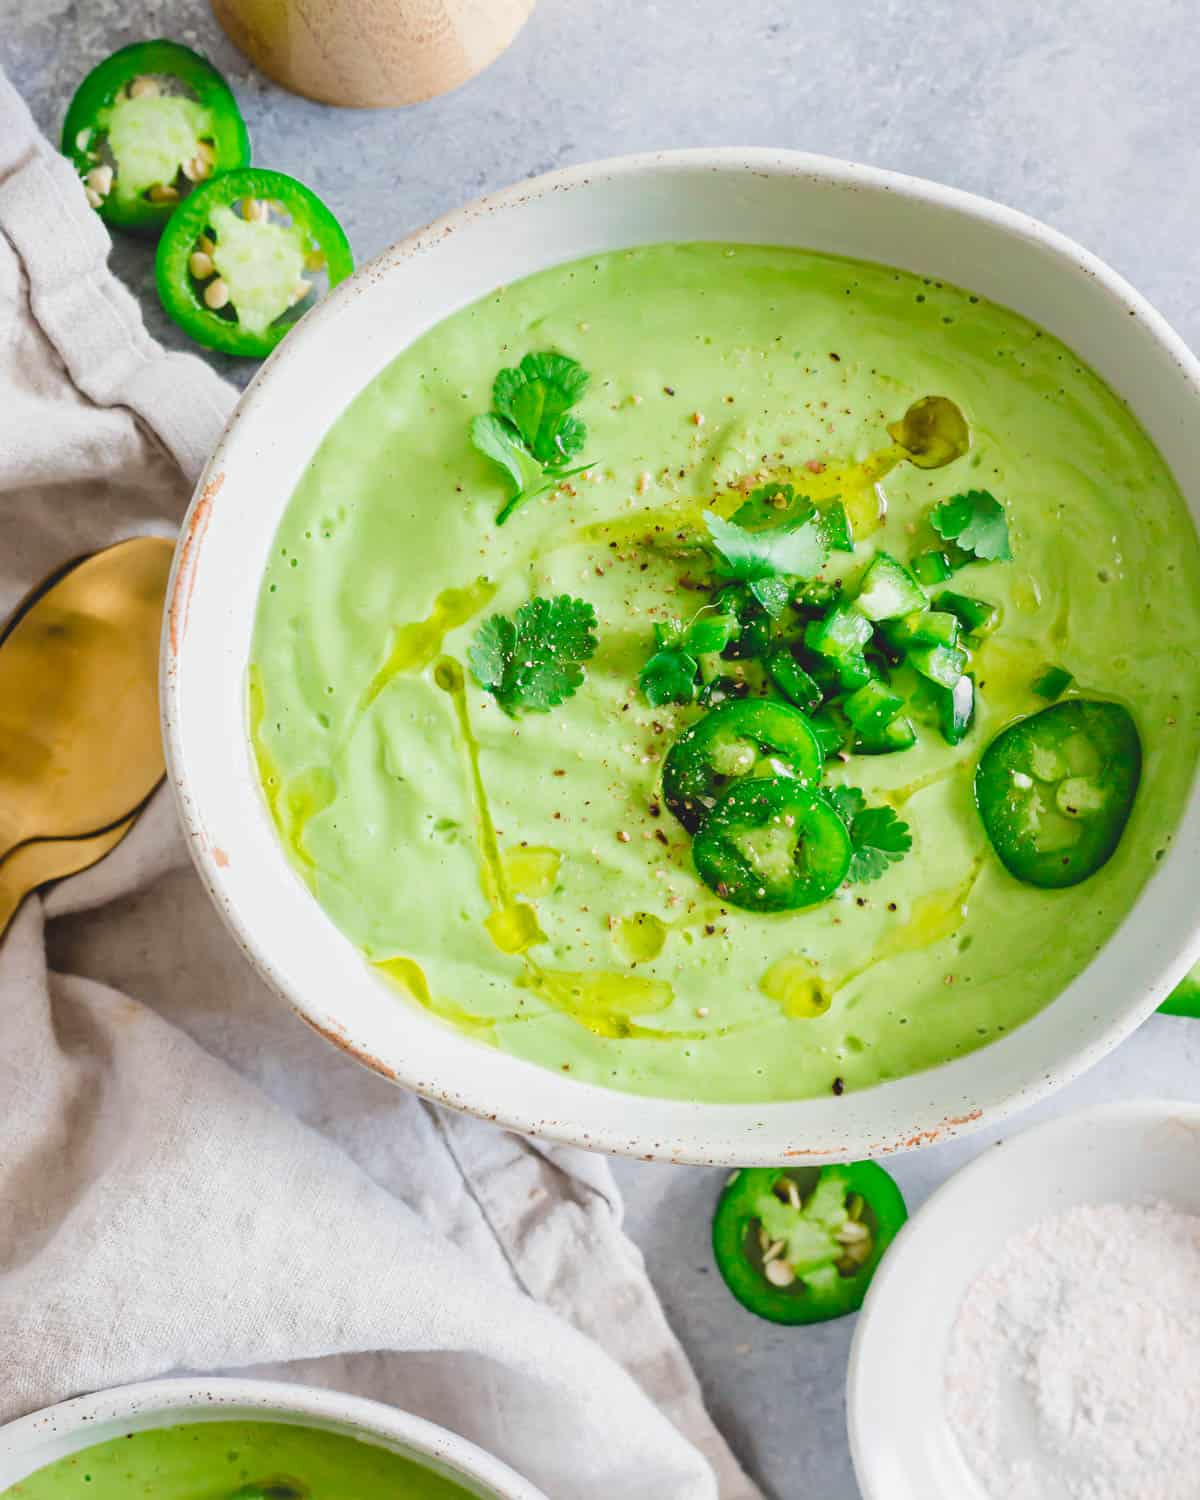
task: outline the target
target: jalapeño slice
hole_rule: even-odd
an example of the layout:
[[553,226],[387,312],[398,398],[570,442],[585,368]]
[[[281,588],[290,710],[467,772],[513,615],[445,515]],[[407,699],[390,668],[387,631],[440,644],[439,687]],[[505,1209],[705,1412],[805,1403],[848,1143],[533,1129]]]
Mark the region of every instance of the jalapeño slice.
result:
[[901,1190],[887,1172],[871,1161],[813,1169],[748,1168],[734,1172],[724,1189],[713,1221],[713,1246],[717,1267],[733,1295],[752,1313],[775,1323],[797,1325],[836,1319],[858,1309],[883,1254],[908,1217]]
[[1011,724],[994,739],[983,754],[975,776],[975,798],[988,836],[1003,865],[1019,880],[1040,887],[1055,888],[1076,885],[1100,869],[1115,852],[1132,808],[1140,777],[1142,756],[1139,735],[1130,714],[1119,704],[1071,698]]
[[717,803],[693,838],[693,861],[703,881],[723,900],[749,911],[776,912],[813,906],[829,898],[847,876],[852,854],[852,843],[843,820],[819,791],[791,778],[762,779],[751,777],[734,784]]
[[1164,1014],[1200,1019],[1200,965],[1191,971],[1176,987],[1158,1009]]
[[808,718],[797,709],[778,701],[742,699],[720,703],[678,737],[665,759],[663,774],[664,799],[674,816],[691,832],[695,832],[723,792],[740,778],[791,777],[803,782],[819,782],[823,767],[823,753]]
[[251,158],[247,129],[229,87],[214,67],[191,49],[167,40],[152,40],[123,47],[98,65],[81,83],[68,109],[63,128],[62,151],[77,169],[93,207],[109,225],[149,234],[157,234],[194,185],[220,173],[245,166]]
[[319,295],[313,277],[322,277],[331,289],[353,271],[353,257],[345,233],[331,211],[307,187],[285,174],[257,168],[229,172],[195,190],[174,214],[158,245],[155,279],[164,309],[185,332],[204,346],[227,354],[262,358],[274,348]]

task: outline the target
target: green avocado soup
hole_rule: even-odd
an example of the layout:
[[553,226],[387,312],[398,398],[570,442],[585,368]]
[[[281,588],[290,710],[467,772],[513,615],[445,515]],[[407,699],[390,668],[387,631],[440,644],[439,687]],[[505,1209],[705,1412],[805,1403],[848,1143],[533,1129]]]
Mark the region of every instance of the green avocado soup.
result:
[[[1124,404],[1061,343],[1015,314],[951,286],[881,267],[793,249],[707,244],[653,246],[559,266],[497,291],[430,330],[369,384],[328,432],[284,512],[261,587],[249,682],[251,735],[266,798],[289,858],[327,913],[382,976],[379,1004],[418,1004],[488,1045],[583,1080],[648,1095],[722,1102],[778,1101],[859,1089],[941,1064],[1010,1032],[1060,994],[1113,935],[1171,840],[1193,779],[1200,729],[1192,694],[1200,629],[1200,547],[1182,499],[1163,461]],[[662,761],[699,706],[649,703],[638,685],[657,623],[699,608],[693,535],[703,509],[784,477],[818,504],[838,497],[854,522],[855,555],[831,555],[829,572],[853,581],[880,548],[905,562],[938,545],[930,507],[971,491],[998,497],[1007,520],[1012,560],[966,561],[943,586],[998,606],[1001,627],[974,642],[975,722],[956,746],[922,722],[912,749],[828,761],[826,783],[854,787],[907,822],[913,847],[879,877],[800,911],[737,908],[698,878],[689,835],[663,804]],[[996,859],[973,801],[973,776],[984,748],[1006,725],[1047,705],[1034,689],[1051,664],[1072,675],[1070,693],[1120,703],[1133,715],[1143,750],[1141,785],[1117,852],[1092,877],[1063,890],[1023,885]],[[496,525],[512,486],[470,442],[470,419],[488,410],[496,372],[535,350],[559,350],[591,373],[578,407],[592,468],[525,502]],[[550,712],[507,715],[468,669],[470,642],[485,618],[565,593],[594,607],[598,645],[577,692]],[[887,428],[930,393],[955,402],[969,424],[970,450],[941,468],[898,461]]]
[[12,1500],[137,1500],[141,1496],[159,1500],[467,1500],[469,1492],[414,1462],[379,1447],[327,1431],[271,1422],[198,1421],[161,1428],[132,1432],[54,1462],[4,1492]]

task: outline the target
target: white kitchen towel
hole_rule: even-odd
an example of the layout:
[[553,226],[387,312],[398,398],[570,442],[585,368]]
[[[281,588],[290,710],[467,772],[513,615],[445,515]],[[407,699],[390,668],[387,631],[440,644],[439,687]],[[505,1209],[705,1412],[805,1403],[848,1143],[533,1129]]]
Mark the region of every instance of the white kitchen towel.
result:
[[[161,791],[130,835],[102,865],[26,902],[0,948],[0,1418],[7,1419],[76,1393],[171,1372],[246,1370],[336,1387],[396,1403],[458,1430],[507,1460],[555,1500],[752,1500],[756,1494],[706,1415],[695,1378],[621,1226],[621,1206],[605,1162],[588,1154],[539,1144],[428,1105],[366,1072],[320,1041],[265,989],[223,929],[189,865],[171,804]],[[134,533],[172,530],[235,396],[199,359],[165,352],[145,333],[135,304],[105,269],[108,240],[71,170],[39,136],[23,104],[0,73],[0,617],[56,564]]]

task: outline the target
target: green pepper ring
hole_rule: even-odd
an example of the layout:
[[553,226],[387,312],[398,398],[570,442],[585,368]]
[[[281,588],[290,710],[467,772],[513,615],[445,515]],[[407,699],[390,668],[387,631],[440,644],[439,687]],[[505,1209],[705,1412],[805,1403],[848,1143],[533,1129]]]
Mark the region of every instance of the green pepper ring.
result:
[[1200,1019],[1200,966],[1190,972],[1176,987],[1159,1008],[1160,1013],[1174,1016],[1195,1018]]
[[249,167],[214,178],[197,188],[176,210],[158,245],[155,270],[158,293],[167,313],[185,333],[205,347],[231,355],[260,358],[271,352],[299,318],[280,317],[261,335],[251,333],[205,306],[187,264],[198,239],[207,229],[209,212],[215,204],[230,204],[248,198],[279,200],[307,233],[313,245],[324,252],[330,290],[353,272],[353,256],[346,234],[332,213],[310,189],[286,174]]
[[718,705],[684,731],[676,740],[666,756],[663,771],[663,797],[670,811],[689,832],[695,833],[720,795],[736,779],[717,772],[711,764],[711,753],[723,734],[753,742],[773,753],[802,783],[818,783],[823,773],[824,753],[808,719],[800,710],[777,700],[736,699]]
[[[83,79],[68,108],[62,132],[62,151],[83,178],[93,164],[76,143],[81,132],[95,130],[98,113],[113,103],[118,91],[136,77],[148,74],[169,75],[179,79],[210,113],[213,121],[214,174],[247,166],[252,155],[247,129],[235,98],[221,74],[204,58],[185,46],[163,39],[131,44],[111,54]],[[132,208],[122,205],[110,194],[96,211],[110,226],[150,235],[160,232],[178,206],[173,203],[157,204],[141,198]]]
[[[1069,698],[1011,723],[992,740],[980,758],[974,781],[975,801],[991,845],[1006,869],[1018,880],[1042,888],[1063,888],[1078,884],[1098,871],[1115,853],[1134,804],[1141,774],[1142,750],[1137,728],[1127,709],[1110,701]],[[1074,844],[1059,848],[1039,846],[1036,835],[1022,821],[1022,797],[1012,779],[1023,770],[1031,750],[1052,753],[1074,736],[1087,740],[1100,761],[1095,775],[1109,792],[1107,806],[1080,819],[1080,835]]]
[[[764,912],[792,911],[812,906],[828,899],[846,878],[854,849],[844,821],[821,792],[789,777],[770,778],[746,778],[733,784],[717,803],[693,838],[692,853],[698,874],[719,898],[745,910]],[[788,880],[753,866],[730,836],[742,830],[746,835],[774,827],[786,827],[804,854],[801,863],[792,856]]]
[[845,1176],[847,1193],[858,1193],[864,1200],[874,1241],[870,1256],[855,1275],[840,1278],[833,1294],[812,1294],[800,1281],[784,1289],[768,1283],[753,1255],[746,1252],[755,1245],[756,1204],[783,1176],[799,1180],[812,1176],[812,1169],[746,1168],[733,1173],[721,1196],[711,1230],[716,1264],[731,1293],[752,1314],[778,1324],[801,1325],[833,1320],[858,1310],[882,1256],[907,1219],[907,1209],[899,1187],[887,1172],[874,1162],[862,1161],[829,1168]]

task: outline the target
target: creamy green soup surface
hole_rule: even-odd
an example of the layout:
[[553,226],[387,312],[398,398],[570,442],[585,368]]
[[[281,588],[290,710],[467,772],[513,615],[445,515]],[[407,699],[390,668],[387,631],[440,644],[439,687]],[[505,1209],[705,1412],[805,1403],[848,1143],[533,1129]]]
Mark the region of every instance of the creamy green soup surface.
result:
[[370,1500],[468,1500],[468,1491],[410,1460],[356,1439],[317,1429],[267,1422],[205,1421],[132,1432],[54,1462],[4,1492],[12,1500],[196,1500]]
[[[1165,463],[1122,402],[1061,343],[1015,314],[953,287],[882,267],[792,249],[710,244],[652,246],[552,268],[466,307],[415,342],[360,394],[327,434],[285,511],[261,588],[249,683],[251,730],[266,797],[289,856],[323,908],[381,975],[380,1004],[419,1004],[488,1045],[591,1082],[646,1094],[709,1101],[777,1101],[859,1089],[945,1062],[1004,1035],[1054,999],[1110,939],[1170,842],[1194,774],[1200,727],[1191,695],[1200,631],[1200,547]],[[974,727],[957,747],[923,724],[911,750],[830,761],[828,784],[854,786],[907,821],[914,847],[881,878],[802,911],[760,914],[724,903],[696,875],[689,836],[662,805],[663,756],[700,707],[649,704],[637,686],[657,622],[695,610],[693,531],[703,509],[771,479],[788,479],[818,504],[839,494],[855,525],[857,552],[830,559],[831,576],[856,577],[878,547],[905,561],[938,543],[927,518],[934,503],[985,488],[1006,512],[1013,560],[965,565],[947,586],[1000,606],[1002,626],[972,653],[979,698]],[[1073,674],[1072,693],[1123,703],[1134,716],[1145,754],[1140,788],[1118,851],[1093,877],[1061,891],[1021,884],[994,857],[973,800],[972,776],[985,745],[1009,722],[1045,706],[1033,688],[1048,663]],[[592,376],[580,406],[592,468],[494,522],[510,491],[503,472],[470,445],[469,419],[488,410],[495,373],[537,349],[574,357]],[[551,712],[508,717],[465,671],[470,640],[486,616],[566,593],[594,606],[599,644],[579,692]],[[969,422],[970,451],[942,469],[896,461],[886,427],[928,393],[951,398]]]

